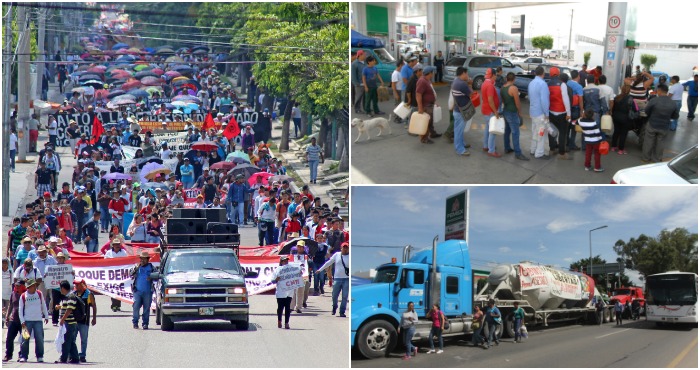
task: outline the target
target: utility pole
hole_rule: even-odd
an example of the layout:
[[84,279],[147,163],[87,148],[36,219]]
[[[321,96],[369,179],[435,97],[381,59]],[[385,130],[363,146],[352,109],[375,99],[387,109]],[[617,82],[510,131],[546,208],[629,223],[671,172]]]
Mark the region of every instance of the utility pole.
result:
[[44,55],[45,45],[45,26],[47,14],[47,8],[41,7],[38,10],[38,29],[37,54],[34,60],[37,60],[36,67],[36,75],[37,79],[36,84],[36,94],[35,99],[41,99],[43,87],[43,78],[45,67],[45,59]]
[[477,15],[477,26],[476,39],[474,48],[474,52],[477,52],[478,50],[479,37],[480,23],[480,12],[478,12]]
[[572,59],[571,56],[571,51],[572,33],[573,21],[574,11],[572,8],[571,13],[570,28],[568,44],[567,51],[567,61],[569,61]]
[[2,215],[6,217],[10,216],[9,207],[9,193],[10,171],[6,170],[10,168],[9,149],[9,145],[10,129],[9,125],[11,113],[10,105],[11,87],[12,49],[12,30],[11,25],[13,12],[14,10],[12,4],[8,4],[6,19],[4,19],[5,25],[5,35],[3,57],[3,85],[2,89],[4,99],[2,99],[3,103],[3,122],[2,129],[3,133],[2,138],[2,147],[3,159],[2,168],[5,169],[2,173],[2,199],[6,200],[2,203]]
[[497,13],[498,12],[494,11],[494,22],[493,26],[494,32],[494,44],[497,52],[498,52],[497,35],[497,30],[496,26],[497,16],[496,18]]
[[19,161],[22,162],[26,161],[26,157],[29,140],[29,135],[27,127],[27,123],[29,119],[30,81],[30,59],[29,54],[30,50],[29,45],[30,40],[29,21],[29,12],[27,6],[19,6],[17,12],[17,29],[19,33],[18,42],[18,83],[18,110],[17,125],[19,144]]

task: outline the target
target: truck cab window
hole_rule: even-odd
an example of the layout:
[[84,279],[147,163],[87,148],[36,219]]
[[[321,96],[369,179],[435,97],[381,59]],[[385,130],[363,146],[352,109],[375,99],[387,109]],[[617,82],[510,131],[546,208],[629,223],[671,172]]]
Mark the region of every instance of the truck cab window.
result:
[[377,271],[372,283],[390,283],[395,282],[397,277],[398,271],[398,267],[394,266],[382,268]]
[[446,294],[458,294],[459,292],[459,281],[458,277],[454,276],[448,276],[446,280]]

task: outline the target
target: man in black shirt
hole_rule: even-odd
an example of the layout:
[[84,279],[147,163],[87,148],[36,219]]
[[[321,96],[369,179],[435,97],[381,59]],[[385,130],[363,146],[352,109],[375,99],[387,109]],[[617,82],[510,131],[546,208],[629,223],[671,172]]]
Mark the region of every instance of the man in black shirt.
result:
[[37,191],[37,196],[42,196],[46,192],[51,192],[53,195],[53,171],[46,168],[46,162],[40,162],[40,166],[35,172],[35,187]]
[[217,193],[217,189],[215,185],[214,184],[214,179],[212,176],[208,176],[210,177],[207,177],[206,183],[202,189],[202,193],[204,194],[204,203],[208,206],[212,204],[215,197]]
[[124,170],[123,166],[120,165],[120,160],[115,158],[114,163],[110,168],[110,173],[114,173],[116,172],[124,174]]
[[133,129],[133,133],[129,138],[128,143],[129,141],[129,146],[136,147],[141,147],[142,141],[142,140],[139,134],[139,130],[135,129],[134,131]]
[[642,161],[646,163],[653,161],[656,162],[661,162],[664,149],[664,140],[668,133],[670,128],[670,119],[678,119],[679,115],[679,110],[676,104],[668,95],[668,86],[664,84],[660,84],[657,88],[657,97],[650,100],[645,109],[648,118],[648,122],[645,131],[645,137],[643,142],[642,155]]

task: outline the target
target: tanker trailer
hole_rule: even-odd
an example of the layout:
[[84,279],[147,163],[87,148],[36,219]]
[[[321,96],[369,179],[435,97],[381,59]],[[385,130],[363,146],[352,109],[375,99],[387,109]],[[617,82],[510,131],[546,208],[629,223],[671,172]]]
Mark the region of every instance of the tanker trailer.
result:
[[514,337],[512,314],[514,310],[513,303],[517,301],[526,314],[525,323],[529,326],[546,325],[556,322],[577,322],[583,320],[593,323],[597,323],[593,298],[602,299],[596,288],[592,278],[582,273],[565,271],[548,266],[528,262],[500,265],[494,268],[487,279],[487,283],[475,298],[475,305],[486,306],[486,302],[491,298],[495,299],[497,307],[501,310],[504,321],[504,335]]

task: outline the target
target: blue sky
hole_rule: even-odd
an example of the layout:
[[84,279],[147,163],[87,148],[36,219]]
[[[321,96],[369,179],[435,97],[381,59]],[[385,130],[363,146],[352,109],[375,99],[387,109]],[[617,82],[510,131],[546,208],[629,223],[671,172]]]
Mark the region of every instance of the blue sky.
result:
[[[593,256],[598,255],[610,262],[614,262],[617,256],[612,247],[619,238],[626,241],[641,234],[656,236],[665,228],[685,227],[691,232],[698,233],[698,188],[688,186],[681,187],[555,186],[506,186],[469,187],[457,186],[352,186],[352,272],[368,270],[395,257],[401,259],[401,248],[383,248],[374,246],[402,246],[409,244],[420,249],[428,247],[436,234],[444,241],[444,199],[467,188],[471,189],[471,220],[469,240],[473,267],[487,269],[494,264],[515,263],[526,260],[568,268],[570,263],[589,256],[589,230],[604,225],[609,227],[592,232]],[[637,273],[627,270],[628,275],[636,281]]]

